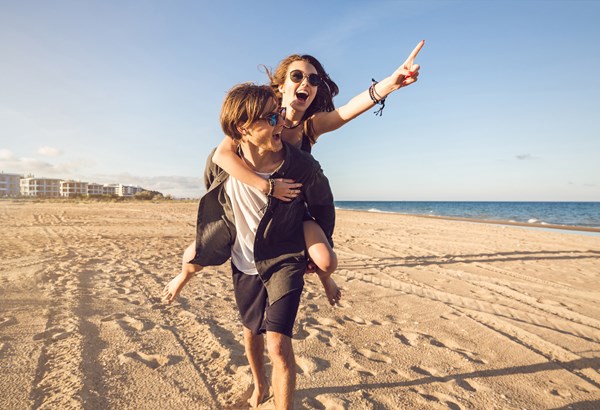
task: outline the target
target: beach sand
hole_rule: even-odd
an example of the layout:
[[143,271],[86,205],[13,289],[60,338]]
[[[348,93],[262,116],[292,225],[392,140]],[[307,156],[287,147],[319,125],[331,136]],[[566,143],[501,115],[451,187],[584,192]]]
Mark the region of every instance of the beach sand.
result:
[[[296,324],[294,344],[298,371],[295,408],[331,409],[600,409],[600,237],[479,223],[340,210],[334,239],[340,262],[335,278],[343,290],[343,303],[334,309],[328,305],[316,276],[309,275]],[[199,409],[248,408],[238,403],[249,393],[251,378],[244,352],[228,265],[207,269],[191,281],[171,307],[159,302],[160,291],[178,270],[181,252],[193,238],[197,205],[190,203],[98,203],[1,201],[0,210],[0,409]],[[272,399],[260,408],[273,409]]]

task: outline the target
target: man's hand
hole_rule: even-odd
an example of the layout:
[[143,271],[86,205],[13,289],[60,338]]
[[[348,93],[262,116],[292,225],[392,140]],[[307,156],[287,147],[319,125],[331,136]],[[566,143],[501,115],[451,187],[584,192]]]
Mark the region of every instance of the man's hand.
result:
[[309,261],[308,261],[305,272],[305,274],[315,273],[317,271],[317,267],[313,262]]

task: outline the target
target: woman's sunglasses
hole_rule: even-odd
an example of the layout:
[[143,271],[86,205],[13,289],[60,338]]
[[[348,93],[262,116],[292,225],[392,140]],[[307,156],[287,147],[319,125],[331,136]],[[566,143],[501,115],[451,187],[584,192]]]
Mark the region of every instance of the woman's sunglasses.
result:
[[283,107],[278,111],[280,112],[275,112],[267,114],[259,118],[266,120],[269,124],[271,126],[276,126],[280,117],[285,120],[286,109],[287,108]]
[[300,70],[292,70],[290,73],[290,80],[295,83],[299,83],[303,81],[304,78],[308,78],[308,81],[311,86],[317,86],[321,85],[322,81],[321,77],[318,75],[313,73],[308,75],[303,72]]

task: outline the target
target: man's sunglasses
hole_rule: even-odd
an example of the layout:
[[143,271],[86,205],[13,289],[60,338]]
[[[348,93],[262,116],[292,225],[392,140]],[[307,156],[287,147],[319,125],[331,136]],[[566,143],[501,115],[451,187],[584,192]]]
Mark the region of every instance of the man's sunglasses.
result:
[[321,77],[318,75],[313,73],[308,75],[303,72],[300,70],[292,70],[290,73],[290,80],[295,83],[299,83],[303,81],[304,78],[308,78],[308,81],[311,86],[317,86],[321,85],[322,81]]
[[270,126],[276,126],[280,117],[285,120],[286,109],[287,108],[283,107],[278,111],[280,112],[276,112],[270,113],[260,117],[260,119],[264,119],[268,122]]

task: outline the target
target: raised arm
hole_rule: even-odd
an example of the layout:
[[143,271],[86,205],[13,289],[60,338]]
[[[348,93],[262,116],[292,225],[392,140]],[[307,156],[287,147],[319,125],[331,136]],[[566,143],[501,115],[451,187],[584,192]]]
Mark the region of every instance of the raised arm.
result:
[[[265,194],[269,194],[270,186],[268,181],[262,178],[252,171],[246,163],[237,154],[237,146],[232,138],[225,136],[213,154],[212,161],[226,172],[245,184],[255,187]],[[272,196],[283,201],[288,202],[295,198],[300,192],[301,183],[296,183],[290,179],[275,179]]]
[[[313,121],[313,125],[316,136],[315,139],[321,135],[339,128],[345,124],[371,108],[375,105],[369,89],[354,97],[346,104],[331,112],[322,112],[315,114]],[[413,62],[424,44],[424,40],[421,40],[403,64],[398,67],[391,75],[375,84],[373,97],[377,100],[385,99],[391,93],[401,88],[409,85],[417,81],[419,73],[420,66]]]

